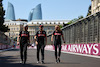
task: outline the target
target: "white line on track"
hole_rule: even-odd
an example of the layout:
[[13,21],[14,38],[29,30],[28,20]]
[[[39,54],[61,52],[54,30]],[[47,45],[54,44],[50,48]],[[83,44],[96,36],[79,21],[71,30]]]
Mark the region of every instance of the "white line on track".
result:
[[6,49],[0,50],[0,52],[11,50],[14,48],[8,48],[10,49]]
[[[100,56],[90,55],[77,53],[67,52],[62,51],[60,52],[65,53],[77,55],[89,57],[98,58],[100,59]],[[47,50],[50,51],[55,51],[53,50]]]

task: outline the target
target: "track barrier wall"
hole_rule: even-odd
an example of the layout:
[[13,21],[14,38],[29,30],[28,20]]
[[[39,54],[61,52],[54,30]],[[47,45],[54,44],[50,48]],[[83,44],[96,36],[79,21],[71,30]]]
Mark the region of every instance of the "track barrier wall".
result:
[[[100,54],[100,12],[98,12],[85,18],[79,20],[74,23],[73,23],[62,28],[63,34],[64,34],[64,38],[66,42],[65,44],[67,45],[62,45],[62,51],[76,53],[87,54],[91,55],[95,55],[99,56]],[[51,38],[52,34],[49,34],[47,37],[47,43],[50,44],[51,44]],[[48,45],[50,46],[50,50],[52,46],[52,51],[53,49],[54,51],[54,46],[53,46]],[[63,41],[62,42],[63,44]]]
[[2,32],[0,30],[0,50],[7,49],[12,47],[10,44],[10,39],[7,37],[9,36],[7,36]]

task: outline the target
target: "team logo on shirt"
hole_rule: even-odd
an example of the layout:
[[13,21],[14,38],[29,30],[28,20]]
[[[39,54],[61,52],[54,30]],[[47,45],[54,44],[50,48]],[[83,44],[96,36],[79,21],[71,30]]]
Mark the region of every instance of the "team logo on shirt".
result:
[[38,34],[38,36],[45,36],[45,34]]
[[23,36],[28,37],[28,32],[22,31],[21,38]]
[[54,33],[54,35],[61,35],[61,33]]
[[23,36],[28,37],[28,35],[26,34],[21,34],[21,38]]

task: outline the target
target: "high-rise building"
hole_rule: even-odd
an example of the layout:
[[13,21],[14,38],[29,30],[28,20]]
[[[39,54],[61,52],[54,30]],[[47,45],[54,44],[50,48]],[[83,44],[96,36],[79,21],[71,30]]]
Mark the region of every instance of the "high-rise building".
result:
[[34,9],[32,9],[29,14],[28,21],[31,21],[33,16],[33,13]]
[[33,12],[33,15],[32,20],[42,20],[42,15],[41,4],[37,5]]
[[35,20],[42,20],[42,13],[41,4],[38,4],[34,9],[33,8],[29,14],[29,16],[28,21]]
[[10,2],[8,2],[8,6],[7,10],[6,17],[5,19],[10,20],[15,20],[15,16],[14,7]]
[[91,0],[92,4],[91,3],[92,8],[92,10],[91,8],[92,14],[93,14],[100,11],[100,0]]

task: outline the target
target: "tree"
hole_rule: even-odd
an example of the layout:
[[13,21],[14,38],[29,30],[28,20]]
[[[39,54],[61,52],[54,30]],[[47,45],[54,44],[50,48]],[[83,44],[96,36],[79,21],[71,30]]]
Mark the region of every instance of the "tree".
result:
[[5,10],[4,12],[2,2],[4,0],[0,0],[0,31],[5,32],[7,32],[9,30],[8,27],[7,28],[4,24],[3,26],[4,20]]
[[83,18],[84,18],[82,15],[80,16],[78,16],[78,20],[82,19]]
[[88,11],[87,16],[91,15],[91,4],[88,9]]
[[60,28],[64,27],[61,25],[60,25],[59,24]]
[[83,18],[85,18],[81,15],[79,16],[77,17],[79,18],[75,18],[70,21],[65,25],[68,25],[74,23]]
[[73,19],[67,23],[68,25],[73,23],[79,20],[76,18],[75,18]]

